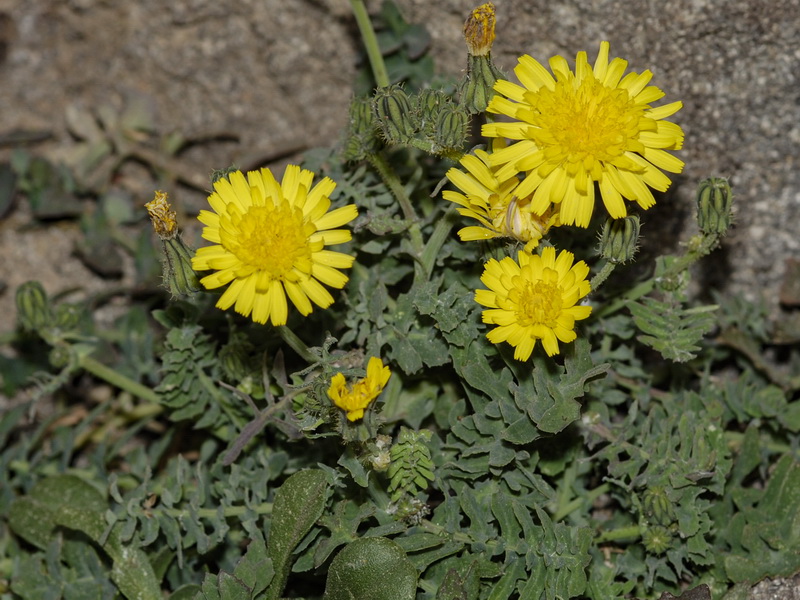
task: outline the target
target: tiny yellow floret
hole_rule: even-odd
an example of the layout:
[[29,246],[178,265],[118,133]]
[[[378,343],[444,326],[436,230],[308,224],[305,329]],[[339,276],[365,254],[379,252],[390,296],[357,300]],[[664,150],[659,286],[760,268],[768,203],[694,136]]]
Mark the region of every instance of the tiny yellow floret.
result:
[[391,375],[389,367],[384,365],[379,357],[371,357],[368,364],[366,377],[348,386],[343,373],[338,373],[333,376],[327,393],[329,397],[337,407],[345,411],[347,419],[352,422],[363,418],[365,410],[374,399],[378,397],[386,385]]

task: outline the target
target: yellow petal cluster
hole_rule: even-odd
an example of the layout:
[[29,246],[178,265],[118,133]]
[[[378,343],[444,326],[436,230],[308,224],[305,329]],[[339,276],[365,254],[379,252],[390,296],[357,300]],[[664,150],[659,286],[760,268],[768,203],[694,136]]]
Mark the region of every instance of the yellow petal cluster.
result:
[[589,64],[585,52],[578,52],[573,72],[563,56],[555,56],[549,60],[550,71],[530,56],[521,56],[514,71],[521,85],[499,79],[494,86],[496,93],[486,111],[512,118],[511,122],[494,122],[483,125],[482,135],[492,138],[507,138],[516,142],[490,155],[489,162],[492,167],[500,167],[496,174],[502,181],[521,173],[522,181],[516,190],[518,198],[532,194],[531,205],[533,214],[542,215],[553,206],[560,205],[561,224],[588,227],[594,208],[596,184],[609,215],[615,219],[627,216],[625,200],[634,201],[644,210],[656,203],[651,188],[663,192],[670,186],[670,179],[662,171],[680,173],[685,164],[668,152],[682,148],[684,135],[680,125],[664,120],[678,111],[683,103],[675,102],[658,107],[651,105],[664,96],[664,91],[648,84],[652,77],[651,71],[625,73],[628,62],[618,57],[609,62],[609,43],[603,41],[593,66]]
[[591,307],[577,304],[592,290],[586,278],[590,270],[584,261],[574,264],[574,254],[563,250],[557,255],[554,247],[545,247],[540,255],[520,251],[517,261],[507,256],[500,261],[492,258],[487,262],[481,280],[488,289],[478,289],[475,294],[475,301],[488,308],[482,312],[482,322],[498,326],[488,332],[487,338],[493,343],[509,342],[515,349],[514,358],[525,362],[530,356],[538,339],[542,341],[543,348],[549,356],[559,353],[559,342],[568,343],[576,339],[575,322],[587,318],[591,312]]
[[314,303],[323,309],[335,301],[323,284],[340,290],[349,278],[338,269],[351,268],[354,256],[329,250],[325,247],[351,241],[351,231],[339,228],[357,217],[355,204],[331,210],[329,196],[337,185],[327,177],[312,186],[314,173],[290,164],[279,184],[269,169],[247,172],[236,171],[217,181],[208,200],[212,210],[202,210],[198,218],[204,224],[203,237],[213,244],[197,250],[191,265],[198,271],[215,271],[200,280],[208,290],[228,286],[215,305],[223,310],[233,307],[235,311],[260,323],[285,324],[288,317],[287,296],[302,315],[311,314]]
[[368,363],[366,377],[358,380],[348,387],[343,374],[338,373],[333,376],[327,393],[329,397],[337,407],[345,411],[347,419],[352,422],[363,418],[365,410],[374,399],[378,397],[386,385],[391,375],[389,367],[384,365],[379,357],[371,357]]

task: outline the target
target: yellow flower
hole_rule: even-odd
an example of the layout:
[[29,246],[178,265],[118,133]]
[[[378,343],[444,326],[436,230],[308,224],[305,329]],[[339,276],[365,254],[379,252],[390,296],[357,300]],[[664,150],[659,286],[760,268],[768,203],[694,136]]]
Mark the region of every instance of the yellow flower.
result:
[[661,170],[680,173],[685,163],[664,150],[677,150],[682,147],[684,134],[679,125],[664,120],[682,108],[681,101],[654,108],[650,105],[665,95],[659,88],[647,85],[653,74],[649,71],[623,75],[628,62],[618,57],[609,62],[609,43],[602,42],[594,66],[589,65],[585,51],[577,54],[574,74],[564,58],[556,55],[549,62],[554,77],[538,62],[525,54],[514,71],[522,86],[500,79],[495,85],[496,94],[486,111],[508,116],[517,121],[489,123],[482,127],[483,136],[519,140],[507,148],[491,155],[491,166],[503,165],[496,175],[502,180],[520,172],[526,175],[516,192],[520,198],[532,193],[532,211],[542,216],[551,205],[561,204],[560,219],[563,224],[587,227],[593,212],[596,182],[609,215],[616,219],[628,215],[624,199],[635,201],[645,210],[656,202],[649,187],[665,192],[671,181]]
[[348,387],[343,374],[338,373],[332,377],[330,386],[327,393],[336,406],[345,411],[348,420],[352,422],[363,418],[365,409],[376,398],[380,395],[391,375],[389,367],[382,364],[382,359],[375,357],[371,357],[367,367],[367,376]]
[[487,338],[493,343],[507,342],[515,347],[514,359],[525,361],[530,357],[537,340],[541,340],[546,353],[551,356],[559,352],[559,341],[568,343],[577,338],[574,329],[575,321],[587,318],[591,312],[591,307],[577,305],[578,301],[592,291],[586,277],[590,270],[583,260],[573,265],[574,255],[567,251],[561,251],[557,257],[554,247],[546,247],[540,256],[522,251],[518,253],[518,262],[509,257],[500,260],[490,259],[486,264],[481,280],[489,289],[476,290],[475,301],[489,309],[482,312],[482,322],[499,326],[487,333]]
[[209,290],[230,284],[215,305],[224,310],[233,306],[236,312],[246,316],[251,315],[255,322],[285,325],[288,315],[286,295],[304,317],[313,311],[312,302],[324,309],[335,301],[322,283],[340,290],[349,278],[337,269],[351,268],[355,257],[324,249],[328,246],[348,242],[351,238],[351,231],[337,228],[348,223],[358,215],[355,205],[348,205],[329,212],[329,196],[337,185],[327,177],[312,187],[313,173],[290,164],[279,185],[269,169],[244,173],[236,171],[217,181],[208,200],[213,212],[202,210],[197,218],[204,224],[203,237],[215,245],[198,249],[192,263],[194,270],[215,270],[200,281]]
[[[518,197],[517,190],[519,183],[515,173],[500,180],[497,176],[498,168],[490,168],[491,154],[477,149],[474,155],[465,155],[460,162],[466,172],[453,167],[447,171],[447,178],[464,193],[447,190],[442,193],[444,198],[459,205],[458,212],[462,215],[479,221],[481,225],[462,228],[458,233],[462,241],[486,240],[498,237],[510,237],[526,244],[525,250],[529,251],[537,246],[550,227],[559,225],[557,205],[553,210],[547,209],[540,215],[532,213],[530,193],[527,197]],[[495,139],[494,152],[504,146]]]

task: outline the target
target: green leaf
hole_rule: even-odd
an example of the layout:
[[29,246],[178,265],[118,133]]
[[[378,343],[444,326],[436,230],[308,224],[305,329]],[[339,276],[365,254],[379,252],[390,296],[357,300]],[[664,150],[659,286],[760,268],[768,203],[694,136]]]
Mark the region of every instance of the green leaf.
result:
[[11,507],[9,521],[13,530],[34,545],[44,548],[52,536],[52,530],[58,526],[82,532],[99,545],[112,561],[111,578],[126,598],[160,598],[161,592],[154,571],[143,550],[121,543],[119,528],[114,527],[106,537],[107,524],[104,515],[108,506],[101,494],[89,484],[72,475],[59,475],[40,481],[31,491],[30,495],[16,500]]
[[694,358],[699,350],[698,342],[717,324],[713,313],[719,308],[716,304],[685,309],[675,297],[666,302],[659,301],[647,296],[637,302],[629,302],[628,306],[637,326],[645,335],[638,336],[638,340],[660,352],[664,358],[677,362],[685,362]]
[[339,552],[332,562],[328,574],[324,600],[414,600],[416,593],[417,571],[408,559],[404,551],[394,542],[386,538],[378,537],[356,539]]
[[266,592],[266,600],[276,600],[281,596],[291,568],[291,554],[295,548],[321,515],[327,501],[329,483],[327,477],[323,471],[316,469],[309,469],[296,473],[288,478],[276,493],[273,508],[273,515],[267,549],[275,571],[275,576]]

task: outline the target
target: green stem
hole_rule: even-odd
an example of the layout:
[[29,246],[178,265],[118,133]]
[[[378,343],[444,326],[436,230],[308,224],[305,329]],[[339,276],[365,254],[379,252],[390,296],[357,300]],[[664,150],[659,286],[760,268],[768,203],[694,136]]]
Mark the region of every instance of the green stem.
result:
[[[719,243],[719,236],[715,234],[703,234],[701,241],[683,255],[677,258],[670,266],[657,280],[653,277],[640,283],[619,298],[603,307],[594,313],[594,318],[600,318],[613,314],[623,308],[628,302],[637,300],[651,292],[659,282],[664,282],[674,278],[687,269],[699,259],[709,254]],[[592,280],[592,290],[596,288]]]
[[[797,452],[790,445],[772,440],[766,441],[762,439],[760,442],[760,448],[779,454],[786,454],[794,452],[797,457]],[[728,448],[734,451],[738,451],[742,446],[744,439],[744,434],[739,432],[729,431],[724,431],[724,437],[727,442]]]
[[453,218],[456,213],[455,208],[450,208],[439,218],[422,254],[421,261],[426,278],[426,280],[430,278],[438,253],[448,236],[453,225]]
[[[368,157],[370,162],[399,203],[404,216],[409,225],[409,234],[415,260],[420,261],[424,250],[424,244],[419,221],[409,198],[399,178],[382,154],[374,153]],[[415,278],[424,277],[424,273],[420,273],[421,268],[418,261],[415,266],[417,272]]]
[[283,325],[276,328],[283,339],[298,355],[311,365],[319,362],[319,358],[312,353],[310,351],[305,343],[285,325]]
[[159,397],[152,389],[136,382],[129,378],[117,372],[89,356],[80,356],[78,363],[80,367],[112,385],[130,393],[135,396],[147,401],[159,404]]
[[388,74],[378,42],[363,0],[349,0],[366,49],[376,84],[380,88],[389,86],[389,79]]
[[[231,506],[222,510],[225,517],[239,517],[245,515],[248,509],[246,506]],[[160,509],[168,515],[175,518],[187,518],[191,515],[188,510],[177,508],[166,509],[166,508]],[[217,509],[211,508],[200,508],[195,513],[201,518],[215,518],[218,513]],[[265,502],[251,509],[258,514],[270,514],[274,504]]]
[[[400,205],[405,219],[412,224],[417,222],[417,216],[409,197],[404,188],[400,179],[381,153],[373,153],[368,158],[370,163],[390,190]],[[420,238],[420,251],[422,247],[421,238]]]
[[595,291],[605,282],[608,277],[614,270],[618,264],[611,261],[607,261],[603,266],[599,272],[593,277],[590,283],[591,290]]
[[611,541],[630,540],[634,540],[640,537],[641,533],[639,525],[631,525],[629,526],[606,531],[599,534],[594,540],[599,543]]
[[568,516],[568,515],[584,506],[589,505],[599,496],[607,492],[610,488],[610,484],[603,484],[590,491],[584,496],[578,497],[560,507],[557,512],[555,512],[552,518],[554,522],[559,522]]

